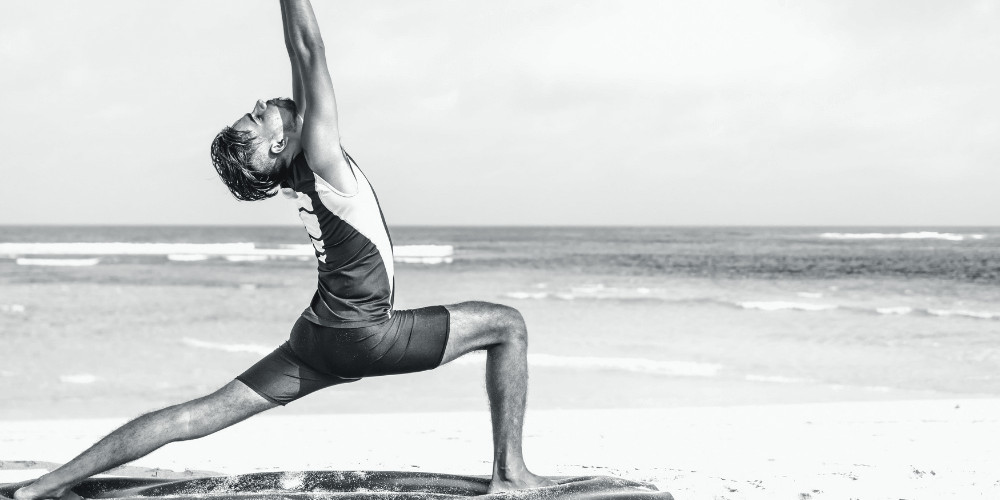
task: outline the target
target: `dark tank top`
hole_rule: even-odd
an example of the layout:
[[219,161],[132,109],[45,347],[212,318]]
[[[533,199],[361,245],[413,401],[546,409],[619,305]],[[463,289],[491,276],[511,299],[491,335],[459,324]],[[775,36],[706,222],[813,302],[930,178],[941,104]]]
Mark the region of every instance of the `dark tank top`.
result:
[[313,245],[318,263],[318,286],[310,304],[301,315],[317,325],[345,328],[356,328],[378,324],[390,318],[393,305],[394,272],[391,240],[376,196],[369,182],[351,157],[343,152],[357,181],[357,194],[347,195],[339,191],[310,169],[303,154],[298,155],[291,164],[289,176],[283,184],[283,192],[297,203],[299,214]]

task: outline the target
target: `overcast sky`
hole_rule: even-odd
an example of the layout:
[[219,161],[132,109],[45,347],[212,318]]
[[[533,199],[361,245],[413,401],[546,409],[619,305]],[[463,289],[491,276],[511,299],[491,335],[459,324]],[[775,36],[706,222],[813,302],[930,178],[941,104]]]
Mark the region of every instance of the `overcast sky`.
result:
[[[605,1],[356,1],[316,1],[340,108],[342,140],[376,188],[389,224],[595,224],[1000,225],[1000,1],[787,1],[671,2],[659,0]],[[235,202],[217,176],[207,154],[214,134],[252,108],[255,99],[292,94],[277,1],[4,1],[0,27],[0,87],[2,91],[3,185],[0,189],[0,224],[299,224],[294,207],[282,198],[254,203]]]

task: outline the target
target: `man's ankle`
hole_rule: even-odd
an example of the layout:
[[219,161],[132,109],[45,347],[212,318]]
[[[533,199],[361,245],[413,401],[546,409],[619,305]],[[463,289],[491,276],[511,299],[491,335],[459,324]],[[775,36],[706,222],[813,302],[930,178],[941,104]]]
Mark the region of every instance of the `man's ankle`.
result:
[[500,463],[495,464],[493,471],[493,476],[499,478],[503,479],[521,477],[528,473],[528,469],[522,462],[518,465],[509,466],[509,463],[499,464]]

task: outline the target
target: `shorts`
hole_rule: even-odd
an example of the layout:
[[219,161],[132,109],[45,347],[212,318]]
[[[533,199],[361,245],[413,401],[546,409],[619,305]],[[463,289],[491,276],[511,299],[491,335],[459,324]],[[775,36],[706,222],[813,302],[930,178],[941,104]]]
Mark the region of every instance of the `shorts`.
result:
[[418,309],[394,311],[390,319],[381,324],[359,328],[336,328],[317,325],[300,316],[293,327],[288,340],[236,378],[265,398],[281,406],[316,391],[331,386],[356,381],[366,377],[410,373],[433,369],[441,364],[449,335],[449,312],[443,305]]

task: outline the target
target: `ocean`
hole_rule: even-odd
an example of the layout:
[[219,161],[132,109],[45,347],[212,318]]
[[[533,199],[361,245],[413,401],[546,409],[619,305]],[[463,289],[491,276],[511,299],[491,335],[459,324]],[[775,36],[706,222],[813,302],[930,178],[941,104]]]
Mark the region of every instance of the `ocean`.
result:
[[[396,254],[396,308],[475,300],[505,303],[521,310],[529,326],[531,374],[529,408],[646,408],[837,401],[1000,396],[1000,227],[408,227],[390,228]],[[0,419],[65,416],[126,416],[196,397],[223,385],[282,342],[315,288],[315,258],[301,227],[198,227],[0,226],[0,332],[5,354],[0,370]],[[484,408],[482,356],[469,356],[439,369],[414,375],[375,378],[322,391],[279,410],[294,413],[462,410]]]

